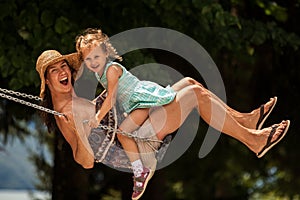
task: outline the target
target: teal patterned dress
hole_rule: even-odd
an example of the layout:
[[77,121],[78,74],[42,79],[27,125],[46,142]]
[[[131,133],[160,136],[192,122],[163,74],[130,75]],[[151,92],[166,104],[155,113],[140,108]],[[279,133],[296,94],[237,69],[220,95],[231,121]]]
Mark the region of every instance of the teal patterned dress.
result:
[[135,109],[140,108],[148,108],[160,106],[168,104],[174,100],[176,93],[170,86],[164,87],[161,86],[156,83],[148,81],[143,81],[139,80],[136,76],[132,75],[127,69],[120,64],[115,62],[108,62],[105,67],[103,74],[101,77],[96,72],[95,74],[97,79],[102,85],[107,90],[107,79],[106,74],[107,70],[110,66],[114,64],[120,66],[123,71],[122,75],[119,79],[117,95],[117,101],[122,107],[126,113],[129,113]]

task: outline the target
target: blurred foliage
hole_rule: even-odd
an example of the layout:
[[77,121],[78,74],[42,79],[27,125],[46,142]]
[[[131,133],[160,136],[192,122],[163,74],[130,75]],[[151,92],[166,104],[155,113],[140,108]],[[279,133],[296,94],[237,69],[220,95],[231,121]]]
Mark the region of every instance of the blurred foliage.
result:
[[[145,0],[113,1],[95,0],[91,1],[67,0],[54,0],[50,1],[38,0],[0,0],[0,87],[38,95],[40,81],[35,69],[35,61],[42,51],[48,49],[56,49],[63,53],[69,53],[75,51],[74,43],[75,37],[80,31],[88,27],[99,27],[110,36],[126,30],[141,27],[157,26],[176,30],[189,36],[197,41],[207,50],[218,66],[223,78],[226,88],[228,104],[239,110],[248,112],[274,95],[279,96],[277,111],[270,120],[272,123],[287,117],[295,121],[299,120],[298,114],[300,109],[298,103],[300,99],[299,88],[299,61],[300,29],[298,25],[300,0],[287,1],[279,0],[258,0],[252,1],[230,0],[223,1],[211,0]],[[207,125],[200,122],[199,135],[184,155],[170,166],[158,171],[149,185],[142,199],[259,199],[263,198],[270,199],[276,198],[295,199],[299,198],[300,177],[298,167],[299,149],[297,133],[300,127],[292,126],[286,139],[263,158],[259,160],[241,144],[234,140],[222,137],[212,152],[206,157],[200,160],[197,156]],[[126,199],[130,197],[132,188],[130,176],[102,165],[96,165],[94,170],[84,170],[73,161],[69,147],[58,133],[43,139],[43,144],[50,146],[54,161],[54,166],[49,165],[39,154],[33,154],[31,159],[36,165],[41,184],[36,188],[52,191],[54,199]],[[0,99],[0,133],[5,135],[5,139],[24,136],[29,133],[23,125],[32,119],[37,123],[33,109]],[[132,66],[154,60],[168,65],[189,76],[195,76],[194,72],[185,61],[167,52],[150,50],[124,55],[126,65]],[[49,185],[49,179],[55,184]]]

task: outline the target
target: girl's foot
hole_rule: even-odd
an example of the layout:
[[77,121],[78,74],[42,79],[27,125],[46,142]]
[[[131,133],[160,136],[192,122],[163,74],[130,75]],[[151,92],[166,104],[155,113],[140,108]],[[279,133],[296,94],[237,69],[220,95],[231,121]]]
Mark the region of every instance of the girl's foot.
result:
[[149,169],[144,167],[143,172],[142,172],[140,177],[133,177],[134,179],[134,185],[133,189],[132,200],[138,200],[143,194],[149,181],[152,177],[154,173],[155,172]]

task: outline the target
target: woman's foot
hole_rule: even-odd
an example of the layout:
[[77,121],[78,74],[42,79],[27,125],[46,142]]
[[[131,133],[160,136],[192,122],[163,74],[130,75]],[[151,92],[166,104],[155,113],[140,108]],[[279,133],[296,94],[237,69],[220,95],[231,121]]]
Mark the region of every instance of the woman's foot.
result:
[[242,119],[238,120],[243,126],[251,129],[255,129],[260,130],[268,117],[273,110],[277,102],[277,97],[273,97],[275,98],[270,98],[270,99],[267,103],[262,105],[258,108],[252,111],[252,112],[245,116],[244,116],[240,118]]
[[259,117],[256,124],[256,129],[259,130],[261,129],[265,121],[273,110],[277,102],[277,97],[273,97],[275,98],[271,98],[269,102],[266,103],[268,104],[265,104],[261,105],[259,113]]
[[280,124],[276,124],[270,127],[262,129],[257,135],[255,139],[256,147],[252,149],[256,154],[257,157],[260,158],[266,154],[270,149],[283,139],[283,138],[286,134],[288,130],[290,125],[290,121],[288,120],[283,120]]

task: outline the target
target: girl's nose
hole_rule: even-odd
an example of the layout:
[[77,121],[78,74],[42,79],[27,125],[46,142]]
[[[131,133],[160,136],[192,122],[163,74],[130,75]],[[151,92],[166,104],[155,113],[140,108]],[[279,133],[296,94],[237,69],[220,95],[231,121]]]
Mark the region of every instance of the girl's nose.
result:
[[95,60],[93,60],[92,59],[91,64],[92,67],[96,66],[96,64]]

